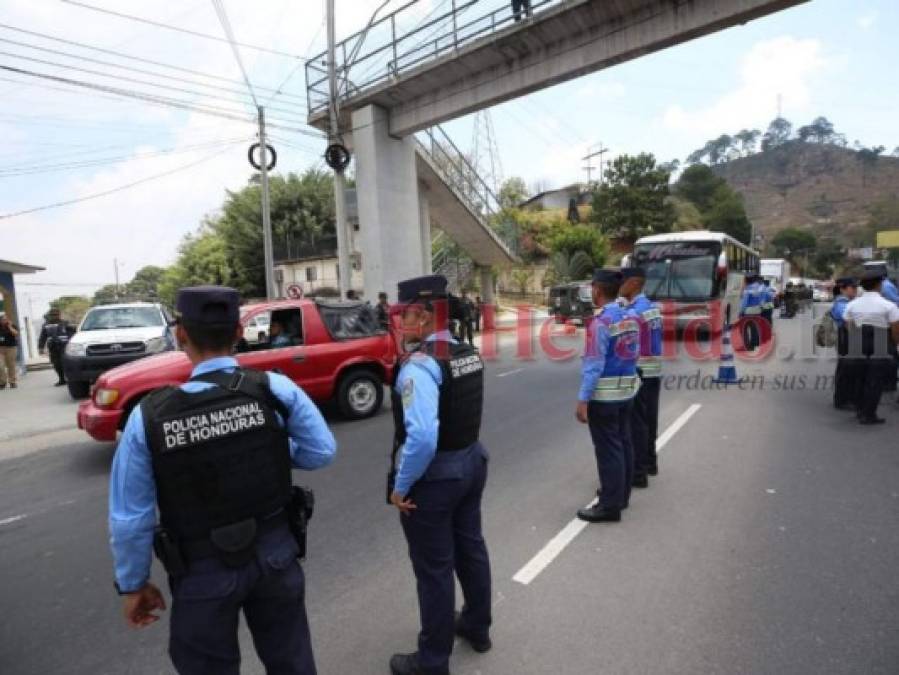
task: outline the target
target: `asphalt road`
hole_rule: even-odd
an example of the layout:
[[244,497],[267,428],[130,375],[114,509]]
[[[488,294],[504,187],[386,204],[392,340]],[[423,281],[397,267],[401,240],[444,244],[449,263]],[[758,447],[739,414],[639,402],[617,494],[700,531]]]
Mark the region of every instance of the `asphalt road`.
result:
[[[890,394],[880,409],[889,422],[881,428],[863,428],[829,406],[830,392],[815,378],[832,373],[832,361],[775,358],[751,366],[738,361],[741,376],[757,378],[743,390],[703,388],[699,375],[716,373],[715,361],[696,363],[684,357],[668,365],[659,432],[683,422],[661,451],[661,475],[635,496],[622,524],[584,526],[526,586],[512,578],[560,532],[572,533],[570,521],[596,488],[596,472],[587,430],[573,419],[578,361],[518,360],[506,339],[503,358],[489,365],[483,439],[492,455],[484,510],[494,576],[494,650],[483,656],[458,643],[451,666],[458,674],[719,673],[899,673],[899,585],[897,581],[899,493],[899,410]],[[125,627],[112,586],[106,530],[107,477],[114,446],[95,443],[73,431],[27,438],[28,452],[0,462],[0,604],[0,673],[169,673],[166,623],[136,632]],[[333,422],[340,454],[332,468],[295,477],[316,489],[317,503],[307,564],[307,601],[319,671],[324,675],[386,674],[390,653],[413,649],[418,620],[413,579],[396,513],[382,502],[391,426],[387,409],[375,419],[355,423]],[[781,344],[798,344],[799,321],[779,325]],[[244,632],[245,673],[262,672]]]

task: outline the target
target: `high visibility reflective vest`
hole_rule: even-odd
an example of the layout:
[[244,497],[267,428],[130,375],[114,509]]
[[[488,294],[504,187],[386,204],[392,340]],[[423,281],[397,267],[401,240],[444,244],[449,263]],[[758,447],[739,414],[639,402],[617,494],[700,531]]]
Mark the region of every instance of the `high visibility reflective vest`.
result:
[[762,305],[764,301],[764,291],[762,285],[755,283],[751,283],[744,289],[742,297],[742,304],[741,315],[760,315],[762,311]]
[[661,359],[663,342],[663,328],[661,311],[658,306],[641,293],[633,301],[627,308],[638,318],[640,325],[640,351],[637,365],[643,378],[656,377],[661,377],[662,363]]
[[608,333],[605,355],[604,369],[595,387],[592,400],[603,402],[617,402],[630,400],[635,396],[639,387],[639,379],[637,375],[637,364],[640,348],[640,323],[635,317],[616,303],[610,303],[604,307],[601,313],[594,318],[593,330],[599,330],[602,325]]

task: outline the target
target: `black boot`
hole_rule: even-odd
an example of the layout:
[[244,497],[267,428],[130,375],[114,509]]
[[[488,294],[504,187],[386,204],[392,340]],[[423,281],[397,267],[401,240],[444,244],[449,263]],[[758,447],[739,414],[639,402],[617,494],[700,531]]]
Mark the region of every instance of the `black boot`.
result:
[[583,508],[578,510],[577,517],[582,520],[593,523],[604,522],[618,522],[622,519],[620,510],[603,507],[598,504],[597,505]]
[[489,634],[482,637],[477,635],[464,626],[461,620],[461,615],[457,612],[455,616],[455,634],[459,637],[467,641],[474,651],[480,653],[484,653],[488,651],[492,648],[492,643],[489,637]]
[[428,669],[424,669],[419,665],[417,652],[409,654],[396,654],[391,657],[390,666],[392,675],[449,675],[449,669],[445,668],[440,670]]
[[635,475],[632,480],[632,487],[641,488],[649,488],[649,483],[648,476],[644,474],[642,475]]

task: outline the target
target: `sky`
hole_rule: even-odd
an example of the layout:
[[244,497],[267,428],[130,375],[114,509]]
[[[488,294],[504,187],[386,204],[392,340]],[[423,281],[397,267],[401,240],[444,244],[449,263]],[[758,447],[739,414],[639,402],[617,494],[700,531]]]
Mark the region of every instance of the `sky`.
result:
[[[252,173],[245,154],[255,138],[254,105],[230,45],[195,34],[225,37],[213,0],[4,0],[0,5],[0,65],[183,99],[240,119],[225,119],[0,70],[0,158],[0,258],[46,267],[46,272],[17,278],[20,309],[43,312],[50,300],[64,294],[87,294],[115,279],[116,266],[123,283],[145,264],[170,265],[181,240],[221,206],[226,190],[240,189]],[[502,177],[521,176],[530,186],[555,187],[586,179],[581,158],[600,143],[609,149],[606,159],[622,153],[653,152],[659,160],[682,159],[711,138],[745,128],[764,129],[779,109],[797,127],[825,114],[849,140],[893,149],[899,145],[899,90],[893,70],[899,58],[894,29],[899,23],[899,4],[893,0],[813,0],[806,4],[490,108]],[[238,49],[258,103],[266,105],[279,158],[277,171],[300,171],[321,164],[325,141],[305,124],[305,80],[301,57],[318,55],[325,47],[323,0],[221,0],[237,41],[251,46]],[[337,0],[338,40],[360,29],[383,0]],[[402,13],[402,25],[413,26],[441,13],[448,0],[420,0]],[[457,146],[468,151],[473,145],[473,116],[444,124]],[[84,4],[175,26],[192,33],[179,32],[90,9]],[[20,215],[4,216],[56,203],[82,199],[109,191],[106,196]],[[181,72],[125,58],[121,54],[178,66]],[[382,15],[402,6],[401,0],[390,0]],[[483,0],[483,5],[502,6],[501,0]],[[183,78],[162,80],[152,72]],[[117,53],[88,50],[85,45]]]

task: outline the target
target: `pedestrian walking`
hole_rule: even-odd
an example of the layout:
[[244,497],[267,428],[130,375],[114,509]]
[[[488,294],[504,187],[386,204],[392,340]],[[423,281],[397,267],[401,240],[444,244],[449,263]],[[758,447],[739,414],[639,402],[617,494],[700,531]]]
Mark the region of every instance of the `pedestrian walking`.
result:
[[593,304],[601,309],[588,326],[576,416],[578,421],[589,425],[598,469],[600,489],[596,503],[577,512],[578,518],[590,522],[616,522],[621,520],[621,511],[628,508],[634,468],[634,458],[630,424],[631,407],[638,389],[637,362],[640,346],[640,329],[638,321],[617,303],[622,277],[620,271],[599,269],[594,272],[592,288]]
[[[394,655],[389,663],[393,675],[448,675],[448,663],[453,648],[454,634],[464,638],[477,653],[491,649],[491,577],[489,557],[482,531],[481,502],[487,478],[488,453],[478,439],[483,406],[484,366],[479,354],[469,345],[455,340],[446,328],[436,324],[438,304],[448,299],[446,278],[438,274],[406,280],[398,285],[404,348],[408,350],[402,359],[392,391],[395,430],[391,471],[388,477],[388,502],[398,509],[417,585],[421,629],[416,653]],[[455,616],[455,574],[461,586],[464,600],[461,612]]]
[[48,313],[41,331],[38,344],[40,354],[44,354],[47,350],[52,366],[57,374],[58,380],[54,386],[66,386],[63,358],[66,346],[76,331],[75,327],[62,317],[59,309],[53,308]]
[[314,470],[332,462],[336,442],[317,408],[300,388],[283,375],[242,369],[230,354],[241,335],[238,292],[229,288],[210,286],[180,289],[176,301],[176,330],[178,342],[194,367],[189,381],[179,387],[166,387],[150,394],[131,413],[114,458],[110,480],[109,525],[117,591],[123,596],[125,621],[132,627],[147,627],[160,618],[157,612],[167,607],[161,591],[150,580],[151,551],[155,551],[167,572],[172,599],[169,652],[176,671],[182,675],[239,675],[238,619],[242,610],[257,652],[268,673],[311,675],[316,673],[305,606],[305,578],[298,559],[305,555],[305,530],[313,502],[307,490],[292,486],[291,468]]
[[8,386],[12,389],[17,388],[18,384],[17,362],[19,339],[18,327],[13,324],[7,315],[3,313],[0,317],[0,390]]
[[463,341],[467,340],[473,346],[473,332],[475,308],[473,303],[466,292],[463,292],[460,303],[460,339]]
[[512,10],[515,23],[516,22],[520,21],[523,13],[526,18],[531,17],[531,4],[530,0],[512,0]]

